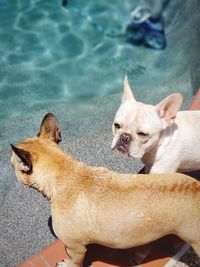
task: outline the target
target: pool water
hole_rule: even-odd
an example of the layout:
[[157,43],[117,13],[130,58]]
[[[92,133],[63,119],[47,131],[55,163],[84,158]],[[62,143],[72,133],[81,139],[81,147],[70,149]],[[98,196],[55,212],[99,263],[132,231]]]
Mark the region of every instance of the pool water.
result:
[[127,42],[125,35],[115,36],[115,33],[123,33],[131,11],[139,2],[135,0],[96,1],[92,0],[69,0],[67,6],[63,7],[60,0],[14,0],[0,0],[0,120],[4,120],[29,113],[33,113],[41,109],[56,106],[70,106],[74,107],[73,116],[79,117],[88,112],[88,106],[92,110],[96,108],[96,102],[100,97],[103,103],[107,95],[120,95],[122,91],[124,74],[128,75],[130,82],[138,99],[143,99],[147,102],[157,101],[174,91],[181,91],[187,99],[191,98],[199,81],[199,62],[197,53],[199,45],[199,0],[185,1],[179,0],[171,2],[165,12],[166,32],[168,45],[165,51],[157,51],[140,46],[133,46]]

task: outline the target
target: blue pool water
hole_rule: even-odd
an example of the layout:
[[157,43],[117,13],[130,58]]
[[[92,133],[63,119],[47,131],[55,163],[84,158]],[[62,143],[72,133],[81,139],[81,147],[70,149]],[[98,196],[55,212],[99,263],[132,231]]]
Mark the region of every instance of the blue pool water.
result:
[[61,0],[0,0],[0,120],[6,120],[13,117],[19,116],[57,105],[70,106],[72,102],[75,110],[71,113],[77,116],[81,115],[88,110],[88,105],[92,110],[96,108],[96,99],[103,99],[108,95],[116,95],[121,93],[124,75],[127,74],[138,98],[148,102],[159,100],[174,91],[181,91],[186,98],[190,98],[196,88],[199,81],[199,63],[198,59],[199,55],[199,5],[198,0],[183,1],[183,0],[171,1],[165,12],[166,32],[168,45],[165,51],[157,51],[142,47],[135,47],[127,43],[125,37],[112,37],[113,32],[123,32],[128,21],[131,10],[138,4],[137,0],[96,1],[92,0],[69,0],[66,9],[62,7]]

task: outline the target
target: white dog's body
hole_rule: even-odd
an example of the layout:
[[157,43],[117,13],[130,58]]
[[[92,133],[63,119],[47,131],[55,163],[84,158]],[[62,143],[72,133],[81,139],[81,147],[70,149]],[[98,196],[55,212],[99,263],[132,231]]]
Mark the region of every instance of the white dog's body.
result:
[[155,154],[150,152],[145,154],[142,160],[145,165],[146,171],[153,173],[174,172],[178,170],[181,171],[190,171],[200,169],[200,111],[179,111],[174,124],[166,128],[158,144],[157,150]]
[[116,115],[113,127],[114,137],[112,145],[112,148],[116,148],[123,153],[135,158],[141,158],[145,166],[145,173],[167,173],[179,171],[190,171],[200,169],[200,111],[178,111],[182,102],[182,96],[179,94],[174,94],[169,96],[156,106],[148,105],[136,101],[129,86],[127,78],[125,81],[125,88],[123,102]]

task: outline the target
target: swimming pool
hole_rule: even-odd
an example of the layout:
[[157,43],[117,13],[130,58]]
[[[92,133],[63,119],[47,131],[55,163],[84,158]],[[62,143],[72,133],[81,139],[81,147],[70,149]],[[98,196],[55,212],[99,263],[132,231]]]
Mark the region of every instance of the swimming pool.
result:
[[100,98],[105,110],[104,100],[106,96],[121,93],[124,75],[127,74],[137,97],[148,102],[155,102],[173,91],[181,91],[186,98],[190,98],[199,81],[198,69],[199,71],[199,63],[196,52],[198,50],[200,37],[197,32],[199,23],[198,9],[199,7],[198,0],[186,1],[179,0],[171,2],[165,13],[167,39],[168,43],[167,49],[163,51],[156,51],[142,47],[135,47],[127,43],[125,37],[113,37],[111,33],[123,31],[128,21],[130,12],[137,4],[136,0],[95,1],[71,0],[64,9],[60,1],[38,0],[0,0],[0,121],[5,120],[54,106],[62,111],[66,108],[69,117],[78,117],[86,115],[97,108],[96,103]]

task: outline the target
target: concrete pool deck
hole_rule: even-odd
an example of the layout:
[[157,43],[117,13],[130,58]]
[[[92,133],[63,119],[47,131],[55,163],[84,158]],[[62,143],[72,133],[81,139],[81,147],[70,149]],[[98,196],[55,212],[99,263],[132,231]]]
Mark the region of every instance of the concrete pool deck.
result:
[[[1,152],[1,175],[8,178],[12,177],[14,183],[9,188],[6,195],[3,199],[0,209],[1,226],[0,247],[0,262],[6,267],[21,266],[25,267],[32,266],[53,266],[57,260],[61,260],[66,257],[63,244],[59,241],[55,241],[56,239],[51,229],[50,208],[48,201],[34,189],[26,188],[16,181],[14,173],[10,164],[10,151],[5,152],[4,147]],[[112,137],[111,126],[114,113],[109,111],[102,122],[101,117],[94,117],[74,122],[65,121],[63,117],[59,119],[62,129],[63,140],[61,147],[78,159],[86,163],[98,166],[105,166],[117,171],[126,172],[138,172],[142,167],[142,163],[134,161],[112,151],[110,148]],[[184,245],[180,240],[172,238],[161,241],[146,246],[141,250],[121,252],[102,249],[95,259],[95,266],[99,267],[111,265],[125,265],[134,266],[140,262],[140,266],[153,267],[164,266],[178,250]],[[42,116],[39,112],[33,121],[29,118],[20,122],[19,127],[10,142],[16,142],[27,136],[32,136],[37,133]],[[197,96],[193,101],[191,108],[197,110],[200,106],[199,100],[200,96],[200,89]],[[94,250],[91,249],[90,256],[94,257]],[[127,263],[127,252],[130,257]],[[36,254],[34,258],[29,257]],[[196,177],[200,177],[197,172]],[[143,263],[141,266],[141,257]],[[2,156],[4,151],[5,157]]]

